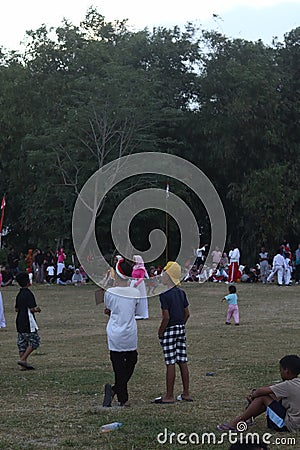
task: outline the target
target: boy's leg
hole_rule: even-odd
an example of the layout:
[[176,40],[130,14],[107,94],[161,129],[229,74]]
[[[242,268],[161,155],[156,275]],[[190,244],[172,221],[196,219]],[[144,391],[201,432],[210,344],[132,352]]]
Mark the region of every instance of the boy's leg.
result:
[[175,401],[174,396],[175,373],[176,351],[177,330],[177,326],[172,326],[167,328],[164,333],[163,338],[160,339],[160,343],[162,347],[164,355],[166,367],[166,387],[167,391],[165,396],[162,397],[163,402],[169,402],[173,403]]
[[124,392],[126,392],[126,396],[127,398],[123,404],[127,402],[128,400],[128,391],[127,384],[129,381],[134,371],[137,360],[138,355],[137,351],[128,351],[130,352],[126,352],[125,361],[125,378],[124,380],[126,384],[125,387]]
[[24,362],[27,362],[27,359],[30,354],[35,350],[29,345],[26,350],[25,352],[21,352],[19,353],[20,355],[20,360]]
[[243,413],[243,414],[237,417],[228,423],[231,427],[235,428],[238,422],[242,422],[241,421],[245,422],[250,418],[259,416],[261,414],[266,411],[268,405],[270,405],[275,398],[275,396],[267,395],[265,396],[257,397],[251,402],[247,408]]
[[122,404],[126,403],[128,401],[127,380],[126,356],[126,352],[119,352],[111,351],[110,356],[115,376],[115,383],[113,387],[112,385],[112,390],[116,393],[118,401]]
[[178,362],[179,365],[181,376],[183,388],[182,398],[188,400],[190,399],[189,388],[189,371],[187,362]]
[[18,333],[18,338],[17,342],[19,351],[20,361],[27,363],[27,359],[31,353],[39,347],[40,343],[40,338],[38,334],[38,332],[34,332],[30,333]]
[[174,396],[174,389],[175,379],[176,373],[175,364],[168,364],[166,367],[166,394],[163,398],[163,401],[168,401],[173,402],[175,401]]
[[282,285],[283,281],[283,268],[279,267],[277,271],[277,279],[278,285]]

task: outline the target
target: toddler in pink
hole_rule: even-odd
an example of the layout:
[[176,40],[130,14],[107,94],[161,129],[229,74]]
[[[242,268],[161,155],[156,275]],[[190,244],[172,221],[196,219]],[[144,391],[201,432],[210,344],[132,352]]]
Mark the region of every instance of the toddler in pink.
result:
[[236,293],[236,287],[230,284],[229,289],[229,294],[224,297],[221,301],[227,301],[228,303],[228,308],[226,321],[226,325],[230,325],[231,323],[231,319],[233,316],[235,324],[235,325],[239,325],[239,310],[237,302],[238,302],[238,297]]

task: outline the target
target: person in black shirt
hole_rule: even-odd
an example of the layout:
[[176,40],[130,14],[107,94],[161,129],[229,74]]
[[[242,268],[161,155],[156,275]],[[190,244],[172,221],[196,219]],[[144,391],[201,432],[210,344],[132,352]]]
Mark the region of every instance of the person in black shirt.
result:
[[7,257],[8,266],[12,276],[14,278],[18,272],[18,266],[20,258],[19,257],[15,251],[16,250],[12,247]]
[[19,272],[16,277],[16,280],[21,288],[16,298],[15,309],[17,313],[16,322],[17,334],[18,332],[17,341],[20,359],[16,364],[20,365],[22,370],[31,370],[35,368],[28,364],[27,359],[30,354],[40,346],[40,338],[38,332],[38,327],[36,322],[34,313],[41,312],[41,309],[37,306],[35,298],[32,292],[28,288],[30,284],[29,276],[27,272]]
[[43,283],[44,281],[44,264],[45,258],[43,253],[41,249],[37,249],[35,253],[35,259],[34,257],[35,267],[35,278],[37,283]]

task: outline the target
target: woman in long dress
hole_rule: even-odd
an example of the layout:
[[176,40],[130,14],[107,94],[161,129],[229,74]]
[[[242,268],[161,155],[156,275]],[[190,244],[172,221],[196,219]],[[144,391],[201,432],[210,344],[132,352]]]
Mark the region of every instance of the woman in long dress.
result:
[[[6,327],[6,323],[4,313],[3,301],[1,291],[0,293],[0,328],[4,328]],[[2,284],[2,275],[0,271],[0,288]]]
[[148,301],[144,279],[145,278],[150,278],[144,265],[144,261],[140,255],[134,255],[133,257],[134,265],[132,271],[132,277],[133,279],[131,283],[131,287],[135,287],[139,290],[140,294],[139,302],[136,309],[136,319],[149,319],[148,305]]

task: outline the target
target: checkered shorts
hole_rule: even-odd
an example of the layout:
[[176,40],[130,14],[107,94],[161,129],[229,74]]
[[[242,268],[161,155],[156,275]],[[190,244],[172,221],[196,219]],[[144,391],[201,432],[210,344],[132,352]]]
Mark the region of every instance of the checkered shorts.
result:
[[28,346],[31,346],[35,351],[40,345],[40,337],[37,331],[29,333],[22,333],[18,332],[17,340],[17,344],[19,352],[25,352]]
[[163,350],[166,365],[173,364],[180,362],[187,362],[186,343],[185,325],[174,325],[167,328],[164,333],[163,338],[159,339]]

